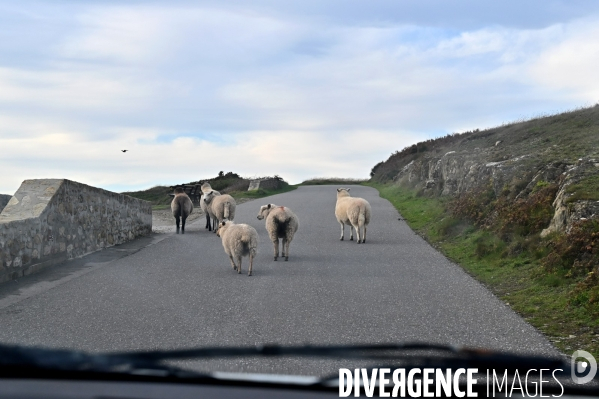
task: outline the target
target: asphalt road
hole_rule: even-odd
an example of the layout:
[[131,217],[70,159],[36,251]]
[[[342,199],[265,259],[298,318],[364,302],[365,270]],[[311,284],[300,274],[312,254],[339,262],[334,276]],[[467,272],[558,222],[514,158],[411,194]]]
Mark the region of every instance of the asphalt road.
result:
[[[218,237],[204,230],[203,218],[189,225],[185,235],[159,234],[99,252],[17,281],[0,285],[0,342],[72,348],[95,352],[220,345],[374,343],[413,341],[456,344],[523,353],[559,355],[543,336],[459,267],[449,261],[410,230],[395,209],[372,188],[351,185],[351,195],[365,197],[373,207],[366,245],[347,240],[339,242],[339,227],[334,215],[336,191],[334,186],[307,186],[291,192],[240,204],[237,209],[236,222],[253,225],[260,234],[259,250],[254,265],[254,276],[247,277],[248,258],[244,258],[243,275],[234,273]],[[313,375],[335,372],[343,362],[321,359],[263,359],[219,359],[192,365],[213,370]],[[269,202],[290,207],[300,217],[300,227],[291,245],[289,262],[272,260],[272,244],[267,237],[263,221],[256,218],[260,206]]]

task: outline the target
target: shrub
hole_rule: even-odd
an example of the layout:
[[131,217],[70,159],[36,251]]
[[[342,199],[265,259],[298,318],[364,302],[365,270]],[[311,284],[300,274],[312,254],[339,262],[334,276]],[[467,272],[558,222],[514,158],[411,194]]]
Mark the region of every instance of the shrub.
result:
[[541,262],[546,270],[552,272],[561,269],[566,269],[569,276],[584,276],[591,272],[595,273],[599,271],[599,221],[595,220],[587,220],[575,222],[568,233],[555,237],[550,246],[550,252]]
[[537,233],[549,225],[554,212],[552,205],[559,186],[553,184],[549,184],[534,190],[527,198],[510,201],[506,198],[502,198],[498,200],[495,206],[497,211],[498,227],[499,233],[503,236],[514,234],[525,236]]

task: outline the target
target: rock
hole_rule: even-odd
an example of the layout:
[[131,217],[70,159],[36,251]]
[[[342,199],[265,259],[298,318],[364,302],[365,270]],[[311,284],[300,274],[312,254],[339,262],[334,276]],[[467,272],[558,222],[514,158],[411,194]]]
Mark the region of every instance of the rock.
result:
[[0,212],[1,212],[11,199],[13,197],[10,195],[0,194]]

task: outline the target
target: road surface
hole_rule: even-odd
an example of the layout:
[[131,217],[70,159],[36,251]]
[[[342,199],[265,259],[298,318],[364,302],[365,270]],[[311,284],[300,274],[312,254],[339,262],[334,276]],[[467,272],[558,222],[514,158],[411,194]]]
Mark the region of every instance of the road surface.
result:
[[[236,222],[253,225],[260,234],[259,252],[255,261],[253,276],[247,277],[248,259],[244,259],[243,274],[239,275],[232,270],[219,238],[205,230],[203,217],[190,224],[185,235],[157,234],[99,252],[17,281],[0,285],[0,342],[72,348],[95,352],[223,345],[380,343],[411,341],[445,343],[491,348],[514,352],[553,355],[559,354],[544,337],[480,284],[430,246],[407,226],[393,206],[372,188],[351,185],[351,195],[365,197],[373,205],[366,245],[347,240],[339,242],[339,226],[334,217],[336,191],[334,186],[306,186],[291,192],[242,204],[237,207]],[[264,359],[220,359],[186,365],[212,370],[311,375],[333,373],[344,363],[323,359]],[[291,245],[289,262],[272,260],[272,244],[267,237],[263,222],[256,218],[260,206],[269,202],[290,207],[300,217],[300,227]]]

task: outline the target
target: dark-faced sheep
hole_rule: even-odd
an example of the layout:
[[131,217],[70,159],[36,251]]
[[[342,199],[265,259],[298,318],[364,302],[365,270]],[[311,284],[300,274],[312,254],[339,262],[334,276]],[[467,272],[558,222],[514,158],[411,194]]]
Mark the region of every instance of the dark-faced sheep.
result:
[[282,238],[282,254],[287,262],[289,258],[289,246],[295,234],[299,227],[299,220],[295,214],[287,207],[269,204],[261,206],[257,218],[261,220],[265,219],[265,226],[270,238],[274,245],[274,261],[277,261],[279,254],[279,238]]
[[212,190],[211,186],[208,182],[204,182],[201,187],[202,195],[200,199],[200,206],[206,217],[206,227],[204,227],[210,231],[214,230],[215,232],[217,227],[216,219],[211,215],[211,211],[207,204],[204,200],[205,196],[208,192],[214,192],[216,196],[222,195],[217,190]]
[[220,224],[224,219],[230,220],[234,220],[235,216],[236,202],[233,197],[227,194],[221,195],[217,195],[214,190],[212,190],[204,195],[204,201],[207,205],[207,210],[209,211],[211,218],[213,218]]
[[253,261],[257,251],[258,243],[258,233],[253,227],[246,224],[235,224],[234,222],[225,220],[220,223],[216,234],[221,238],[224,249],[226,253],[229,257],[233,268],[240,275],[242,268],[242,257],[249,256],[249,264],[248,276],[252,276],[253,265]]
[[171,209],[176,221],[176,233],[179,234],[180,226],[181,222],[181,234],[184,234],[185,230],[185,226],[186,220],[193,210],[193,203],[189,197],[182,188],[178,187],[174,191],[175,195],[171,203]]
[[[337,200],[335,210],[335,215],[341,226],[341,236],[340,240],[344,240],[344,227],[346,224],[350,226],[350,240],[353,240],[353,236],[352,225],[355,230],[357,237],[357,243],[365,243],[367,226],[369,224],[371,216],[371,206],[365,199],[356,197],[351,197],[349,193],[350,189],[348,188],[339,188],[337,191]],[[363,232],[361,236],[361,228]]]

